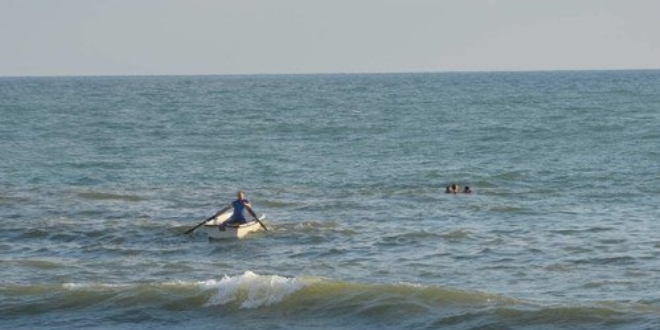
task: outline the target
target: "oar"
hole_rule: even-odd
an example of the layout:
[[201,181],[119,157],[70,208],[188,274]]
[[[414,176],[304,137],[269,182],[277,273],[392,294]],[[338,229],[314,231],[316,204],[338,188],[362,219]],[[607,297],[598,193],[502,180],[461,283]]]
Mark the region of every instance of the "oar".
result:
[[268,229],[259,219],[255,213],[251,208],[247,207],[246,208],[252,217],[267,231]]
[[186,235],[192,232],[196,229],[212,219],[220,214],[221,214],[228,210],[233,206],[229,205],[228,206],[215,213],[214,215],[206,219],[198,224],[192,228],[183,233]]

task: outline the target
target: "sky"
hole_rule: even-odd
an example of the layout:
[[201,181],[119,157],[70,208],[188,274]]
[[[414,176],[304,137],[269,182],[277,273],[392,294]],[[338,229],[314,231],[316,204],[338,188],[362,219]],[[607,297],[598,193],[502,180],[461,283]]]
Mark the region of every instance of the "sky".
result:
[[660,1],[650,0],[213,0],[0,0],[0,76],[239,74],[494,71],[647,69],[660,69]]

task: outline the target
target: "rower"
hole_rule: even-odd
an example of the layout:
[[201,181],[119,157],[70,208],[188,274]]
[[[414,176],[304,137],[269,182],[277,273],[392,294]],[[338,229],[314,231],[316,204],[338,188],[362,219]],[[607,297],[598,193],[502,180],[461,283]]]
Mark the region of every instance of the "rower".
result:
[[245,197],[245,192],[240,190],[237,194],[237,199],[231,203],[233,209],[233,213],[230,218],[226,221],[219,225],[221,231],[225,225],[230,224],[243,224],[247,223],[247,221],[244,214],[244,210],[247,209],[251,212],[251,205],[249,201]]

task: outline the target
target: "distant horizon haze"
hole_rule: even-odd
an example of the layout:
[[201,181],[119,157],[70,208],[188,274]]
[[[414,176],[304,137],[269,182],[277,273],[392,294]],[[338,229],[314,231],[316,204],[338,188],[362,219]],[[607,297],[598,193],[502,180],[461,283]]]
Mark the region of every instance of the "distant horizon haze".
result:
[[110,76],[297,74],[541,71],[626,70],[660,69],[660,21],[656,18],[660,10],[660,2],[647,0],[617,1],[613,0],[551,1],[493,0],[403,1],[385,0],[375,3],[362,0],[347,1],[293,0],[216,1],[196,0],[183,2],[171,0],[103,1],[66,0],[60,1],[32,0],[5,0],[0,3],[0,76]]

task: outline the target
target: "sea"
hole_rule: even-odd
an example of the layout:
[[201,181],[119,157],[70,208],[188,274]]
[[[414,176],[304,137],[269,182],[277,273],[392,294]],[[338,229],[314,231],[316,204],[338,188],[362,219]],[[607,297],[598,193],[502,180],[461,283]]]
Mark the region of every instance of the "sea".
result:
[[[660,70],[621,71],[466,72],[359,74],[190,76],[0,77],[0,328],[9,329],[638,329],[660,329]],[[267,229],[240,239],[210,239],[200,231],[184,234],[235,199],[238,190],[244,190],[256,213],[265,215]],[[471,188],[472,193],[444,193],[450,184]]]

